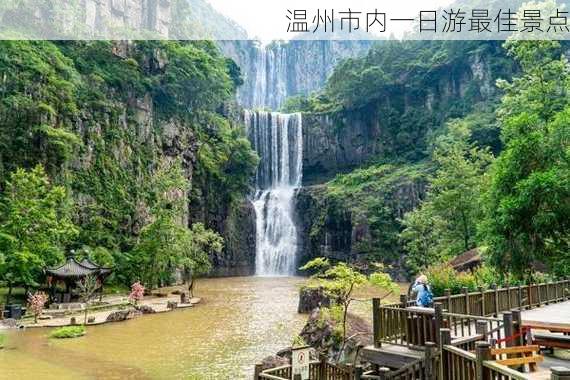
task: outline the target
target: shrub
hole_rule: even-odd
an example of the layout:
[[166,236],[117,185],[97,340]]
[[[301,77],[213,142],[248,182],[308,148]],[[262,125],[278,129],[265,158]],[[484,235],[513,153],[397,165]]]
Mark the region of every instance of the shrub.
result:
[[[502,275],[493,267],[485,265],[477,268],[472,272],[457,272],[450,266],[445,264],[428,267],[426,273],[435,296],[439,296],[443,295],[445,289],[450,289],[452,294],[456,294],[461,292],[463,287],[467,287],[469,291],[475,291],[479,287],[489,289],[494,283],[499,287],[503,287],[507,285],[515,286],[522,283],[511,276],[506,277]],[[533,279],[537,282],[544,282],[550,278],[540,276],[538,272]]]
[[71,338],[76,338],[85,335],[86,331],[85,326],[64,326],[66,327],[61,327],[54,330],[49,334],[50,338],[62,339]]
[[459,273],[450,266],[445,264],[442,265],[432,266],[427,269],[426,273],[433,292],[435,296],[443,296],[445,289],[450,289],[452,294],[456,294],[461,292],[463,287],[467,287],[471,291],[475,290],[478,285],[475,276],[470,273]]

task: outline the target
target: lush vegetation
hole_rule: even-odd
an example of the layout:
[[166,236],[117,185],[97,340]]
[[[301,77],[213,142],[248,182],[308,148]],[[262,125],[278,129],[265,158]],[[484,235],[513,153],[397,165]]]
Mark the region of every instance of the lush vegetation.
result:
[[[475,112],[488,119],[492,118],[492,109],[498,97],[494,84],[495,79],[511,77],[517,66],[506,54],[498,41],[385,41],[376,44],[365,57],[347,59],[336,67],[324,90],[307,98],[298,97],[290,99],[285,105],[284,109],[328,114],[335,120],[336,128],[348,128],[355,122],[374,123],[380,121],[382,125],[382,153],[380,159],[392,161],[406,160],[414,162],[428,158],[430,137],[449,119],[463,117]],[[487,123],[478,124],[479,129],[474,137],[494,146],[499,145],[497,132]]]
[[75,338],[80,337],[86,334],[86,328],[80,324],[76,326],[66,326],[54,329],[50,332],[49,337],[56,339],[62,339]]
[[207,42],[142,41],[127,44],[103,41],[65,42],[3,41],[0,52],[0,283],[9,286],[37,287],[44,281],[40,269],[63,262],[65,252],[74,249],[80,258],[87,257],[98,264],[115,267],[114,282],[127,286],[140,279],[149,288],[170,282],[175,269],[196,275],[210,270],[209,256],[222,250],[225,242],[216,231],[234,204],[242,199],[258,161],[241,129],[219,112],[224,102],[230,100],[241,81],[239,69],[233,62],[221,56],[214,44]]
[[299,269],[313,273],[308,286],[321,288],[325,294],[332,300],[332,304],[330,308],[321,312],[321,317],[325,319],[328,317],[333,320],[339,322],[336,324],[337,328],[333,333],[333,337],[337,337],[341,345],[340,353],[342,353],[347,337],[347,319],[350,306],[356,299],[354,295],[357,289],[367,285],[375,287],[384,293],[382,299],[399,290],[399,287],[394,283],[389,275],[383,272],[381,267],[376,271],[367,276],[363,274],[356,268],[352,267],[345,263],[338,263],[332,266],[328,259],[320,258],[316,258]]
[[[331,252],[350,251],[350,260],[381,261],[402,264],[412,273],[420,272],[435,263],[443,263],[462,252],[481,247],[488,265],[483,271],[496,273],[494,282],[536,279],[539,268],[562,276],[569,273],[568,251],[570,247],[570,171],[568,109],[569,66],[562,53],[564,48],[557,42],[509,42],[502,45],[496,42],[424,42],[392,42],[380,44],[365,57],[348,60],[336,68],[324,91],[308,98],[298,97],[289,100],[285,109],[327,114],[336,120],[335,128],[343,128],[352,122],[381,123],[383,150],[377,159],[380,163],[342,175],[316,190],[320,212],[312,225],[311,236],[316,247],[327,232]],[[460,277],[461,286],[453,282],[458,276],[448,276],[448,287],[490,285],[474,277]],[[347,230],[343,225],[353,226],[343,236],[334,232]],[[508,279],[510,271],[517,279]]]
[[[316,222],[311,226],[310,243],[317,248],[327,231],[334,232],[328,241],[333,251],[351,250],[354,256],[349,259],[370,262],[381,261],[396,262],[403,252],[398,235],[401,229],[400,217],[403,215],[403,211],[412,209],[420,199],[414,199],[424,186],[428,175],[431,169],[428,165],[421,163],[412,165],[392,164],[380,164],[356,170],[348,174],[339,175],[317,191],[313,191],[318,200]],[[358,231],[354,239],[344,226],[348,224],[356,226]],[[402,191],[410,195],[410,202],[401,202],[400,198]]]

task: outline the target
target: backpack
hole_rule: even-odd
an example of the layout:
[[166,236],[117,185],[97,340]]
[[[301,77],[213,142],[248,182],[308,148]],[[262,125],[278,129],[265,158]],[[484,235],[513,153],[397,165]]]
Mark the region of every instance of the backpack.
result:
[[430,307],[433,303],[433,294],[428,286],[424,284],[424,291],[420,299],[420,302],[423,307]]

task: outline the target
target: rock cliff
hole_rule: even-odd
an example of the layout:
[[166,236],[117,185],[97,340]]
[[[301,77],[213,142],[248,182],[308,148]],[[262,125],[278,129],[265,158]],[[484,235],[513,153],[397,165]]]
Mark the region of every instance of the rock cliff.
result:
[[238,91],[238,102],[246,108],[269,108],[273,110],[278,110],[287,98],[298,95],[306,95],[322,88],[335,66],[344,59],[361,56],[367,52],[371,45],[371,41],[342,41],[324,40],[318,41],[292,40],[288,42],[276,41],[264,46],[258,41],[220,41],[219,44],[224,54],[235,60],[240,67],[244,78],[244,83]]

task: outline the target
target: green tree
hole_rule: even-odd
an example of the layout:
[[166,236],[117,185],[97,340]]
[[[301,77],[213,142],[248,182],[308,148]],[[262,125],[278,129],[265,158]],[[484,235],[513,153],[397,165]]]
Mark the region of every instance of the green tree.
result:
[[4,260],[0,266],[0,279],[8,285],[8,303],[10,298],[12,289],[15,285],[30,286],[37,286],[44,266],[55,265],[63,259],[63,253],[66,246],[77,234],[77,229],[73,224],[70,217],[70,206],[68,196],[64,187],[51,184],[43,168],[39,165],[29,171],[19,169],[12,173],[8,180],[0,202],[0,251],[4,255]]
[[152,182],[156,198],[152,200],[151,215],[153,219],[142,231],[137,244],[130,255],[131,259],[129,265],[133,264],[144,284],[150,288],[170,282],[175,269],[196,275],[208,272],[211,267],[209,255],[220,252],[223,247],[223,239],[217,234],[198,223],[192,225],[190,229],[185,226],[185,213],[188,185],[179,162],[171,164],[166,164],[157,170],[153,178]]
[[501,129],[501,134],[505,148],[492,167],[492,180],[485,201],[485,217],[480,226],[480,231],[488,246],[491,259],[498,268],[512,271],[520,277],[529,277],[532,271],[532,262],[539,261],[549,263],[553,271],[561,274],[570,272],[570,261],[568,254],[570,242],[570,99],[568,92],[570,85],[570,73],[568,62],[563,56],[558,41],[508,41],[505,46],[509,53],[520,63],[522,74],[511,82],[502,81],[498,84],[505,92],[498,113]]
[[349,308],[352,302],[357,300],[354,295],[356,290],[366,285],[373,286],[385,292],[382,299],[393,293],[398,291],[398,286],[391,279],[389,274],[378,271],[366,276],[353,267],[343,262],[331,265],[328,259],[320,258],[315,258],[299,269],[314,272],[310,280],[310,285],[321,287],[334,303],[342,308],[342,345],[339,354],[339,358],[343,351],[347,339],[346,335],[347,331],[347,319]]
[[419,208],[405,215],[403,219],[404,229],[400,235],[408,251],[408,265],[416,271],[427,264],[443,260],[475,247],[477,243],[477,224],[481,217],[480,197],[487,180],[485,172],[492,158],[491,154],[485,149],[480,149],[471,142],[469,129],[460,121],[455,121],[448,124],[448,133],[437,139],[432,159],[436,166],[435,175],[431,178],[426,198]]
[[100,285],[96,276],[92,275],[87,275],[84,279],[76,283],[77,287],[77,291],[80,298],[85,305],[84,314],[84,325],[87,325],[87,320],[89,308],[89,305]]

